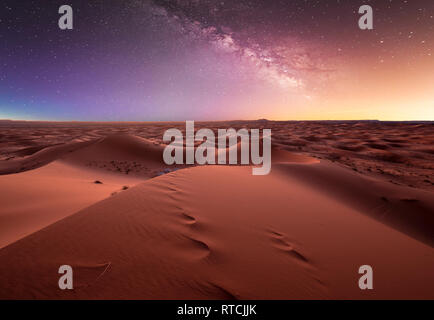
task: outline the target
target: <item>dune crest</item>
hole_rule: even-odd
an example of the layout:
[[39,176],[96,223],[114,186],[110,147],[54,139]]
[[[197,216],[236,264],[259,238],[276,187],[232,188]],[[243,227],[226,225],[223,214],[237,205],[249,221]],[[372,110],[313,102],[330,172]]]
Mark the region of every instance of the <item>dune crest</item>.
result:
[[[276,169],[268,176],[252,176],[248,167],[236,166],[203,166],[184,169],[149,180],[72,215],[0,250],[0,282],[7,284],[0,289],[0,298],[44,298],[69,299],[76,298],[175,299],[181,296],[186,299],[249,299],[388,298],[429,298],[434,280],[430,271],[434,266],[432,248],[370,218],[322,192],[293,178],[289,179]],[[84,261],[89,264],[98,264],[110,261],[112,267],[91,285],[67,292],[58,290],[56,268],[62,264],[79,265]],[[360,290],[357,285],[357,268],[363,264],[372,264],[375,274],[375,296]],[[7,285],[12,280],[15,286]],[[423,265],[419,257],[424,257]]]
[[166,168],[161,159],[162,148],[145,139],[128,135],[113,135],[108,137],[91,141],[73,143],[66,145],[46,148],[20,160],[2,162],[3,173],[23,172],[14,174],[0,175],[0,198],[2,202],[2,209],[0,213],[0,248],[15,241],[92,204],[137,184],[146,179],[156,176]]
[[[344,127],[338,125],[326,134],[314,131],[326,125],[311,124],[312,132],[293,127],[297,140],[287,134],[287,124],[269,122],[274,125],[271,174],[264,176],[251,176],[251,165],[166,166],[162,158],[164,146],[159,139],[161,131],[170,124],[155,124],[145,130],[151,139],[141,138],[143,127],[138,124],[116,127],[60,128],[58,132],[88,130],[86,135],[62,142],[68,135],[59,138],[43,129],[49,141],[19,140],[23,148],[11,145],[0,163],[0,197],[2,204],[0,223],[0,298],[9,299],[188,299],[359,299],[432,298],[434,256],[432,250],[433,208],[432,193],[427,186],[431,180],[424,170],[430,154],[425,147],[410,161],[397,149],[406,142],[393,138],[371,139],[368,133],[364,144],[348,138]],[[75,290],[63,291],[58,288],[58,267],[66,264],[73,267],[75,274]],[[359,265],[371,265],[374,271],[374,291],[361,291],[357,285]],[[391,174],[401,174],[403,165],[419,174],[414,178],[390,179]],[[409,187],[411,181],[417,181],[420,188]],[[246,124],[234,122],[226,125],[238,127]],[[393,125],[383,130],[399,130]],[[240,158],[238,144],[226,149],[236,148]],[[222,124],[210,123],[210,127]]]

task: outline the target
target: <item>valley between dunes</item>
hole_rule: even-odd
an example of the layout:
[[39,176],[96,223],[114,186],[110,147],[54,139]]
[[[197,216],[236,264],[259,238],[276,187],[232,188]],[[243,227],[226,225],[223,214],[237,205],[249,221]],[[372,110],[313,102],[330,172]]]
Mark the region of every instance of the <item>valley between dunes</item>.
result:
[[[162,160],[163,145],[132,135],[113,135],[106,137],[51,146],[21,158],[0,162],[0,179],[0,299],[434,299],[434,253],[433,249],[434,199],[432,191],[393,184],[377,177],[366,176],[329,161],[274,148],[271,173],[266,176],[252,176],[250,166],[210,166],[174,167],[165,165]],[[71,265],[74,271],[74,290],[60,290],[58,286],[58,268],[62,265]],[[373,267],[374,290],[360,290],[358,285],[360,265],[369,265]]]

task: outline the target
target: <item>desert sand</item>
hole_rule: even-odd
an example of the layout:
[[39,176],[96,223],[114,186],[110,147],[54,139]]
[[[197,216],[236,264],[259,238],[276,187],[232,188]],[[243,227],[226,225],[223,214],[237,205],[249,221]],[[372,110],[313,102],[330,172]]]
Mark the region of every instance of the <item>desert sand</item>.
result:
[[[252,176],[250,166],[166,166],[162,160],[163,143],[161,139],[165,129],[178,126],[181,130],[184,123],[81,123],[1,122],[0,201],[0,299],[434,299],[434,236],[433,158],[434,126],[430,123],[331,122],[273,122],[265,121],[202,123],[196,127],[218,128],[231,127],[271,128],[273,132],[272,171],[267,176]],[[58,267],[70,264],[74,271],[74,290],[58,289]],[[374,290],[360,290],[358,268],[366,264],[371,265],[374,273]]]

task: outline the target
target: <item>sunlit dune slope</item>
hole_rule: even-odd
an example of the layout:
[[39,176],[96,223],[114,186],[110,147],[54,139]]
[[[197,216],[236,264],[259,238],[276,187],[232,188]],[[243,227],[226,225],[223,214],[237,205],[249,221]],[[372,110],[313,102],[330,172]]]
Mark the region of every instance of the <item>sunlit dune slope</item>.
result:
[[[387,219],[379,222],[367,213],[370,195],[359,191],[356,176],[354,183],[346,186],[368,203],[365,207],[338,188],[317,187],[307,180],[325,178],[321,164],[305,161],[299,168],[288,165],[275,165],[270,176],[252,176],[250,167],[236,166],[206,166],[183,169],[147,181],[95,204],[0,250],[0,298],[71,298],[220,299],[234,298],[247,299],[388,298],[432,298],[434,255],[431,247],[394,229]],[[70,264],[74,270],[75,290],[63,291],[57,287],[59,265]],[[372,265],[374,272],[374,290],[360,290],[358,286],[358,267],[365,264]],[[389,199],[394,199],[390,194],[383,194]],[[330,184],[341,182],[330,180]]]

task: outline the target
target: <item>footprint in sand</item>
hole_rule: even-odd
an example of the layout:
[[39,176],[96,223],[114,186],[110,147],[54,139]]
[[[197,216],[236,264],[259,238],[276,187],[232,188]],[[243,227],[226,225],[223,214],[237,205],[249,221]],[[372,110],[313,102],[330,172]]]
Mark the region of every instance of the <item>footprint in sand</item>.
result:
[[203,241],[195,238],[189,235],[183,235],[184,241],[181,243],[179,243],[179,248],[178,253],[186,258],[195,260],[198,259],[202,259],[207,257],[211,254],[211,250],[209,246]]
[[239,300],[239,295],[228,290],[223,287],[222,286],[212,282],[205,282],[203,283],[198,283],[197,286],[200,292],[203,293],[212,299],[229,300]]
[[[211,254],[211,250],[207,243],[203,241],[196,238],[195,236],[191,235],[191,232],[194,231],[193,233],[197,233],[197,228],[198,224],[196,218],[182,211],[179,216],[182,224],[188,227],[189,231],[182,236],[189,240],[184,246],[186,245],[186,250],[183,251],[188,256],[199,258],[205,258]],[[190,229],[193,228],[194,230]]]
[[181,213],[181,218],[183,222],[184,223],[189,225],[193,225],[196,224],[197,220],[192,216],[184,212]]
[[179,218],[179,220],[182,224],[187,225],[196,229],[200,226],[199,225],[197,219],[193,216],[187,213],[186,213],[184,208],[176,204],[173,206],[177,209],[175,210],[180,212],[178,216]]
[[91,286],[103,277],[106,273],[110,271],[111,267],[111,261],[106,263],[96,264],[80,264],[72,265],[73,272],[74,278],[74,289],[80,289]]
[[298,260],[303,262],[308,263],[309,261],[305,256],[296,249],[295,248],[293,244],[288,241],[286,236],[279,232],[273,230],[269,230],[268,232],[274,247],[284,252],[294,258]]

